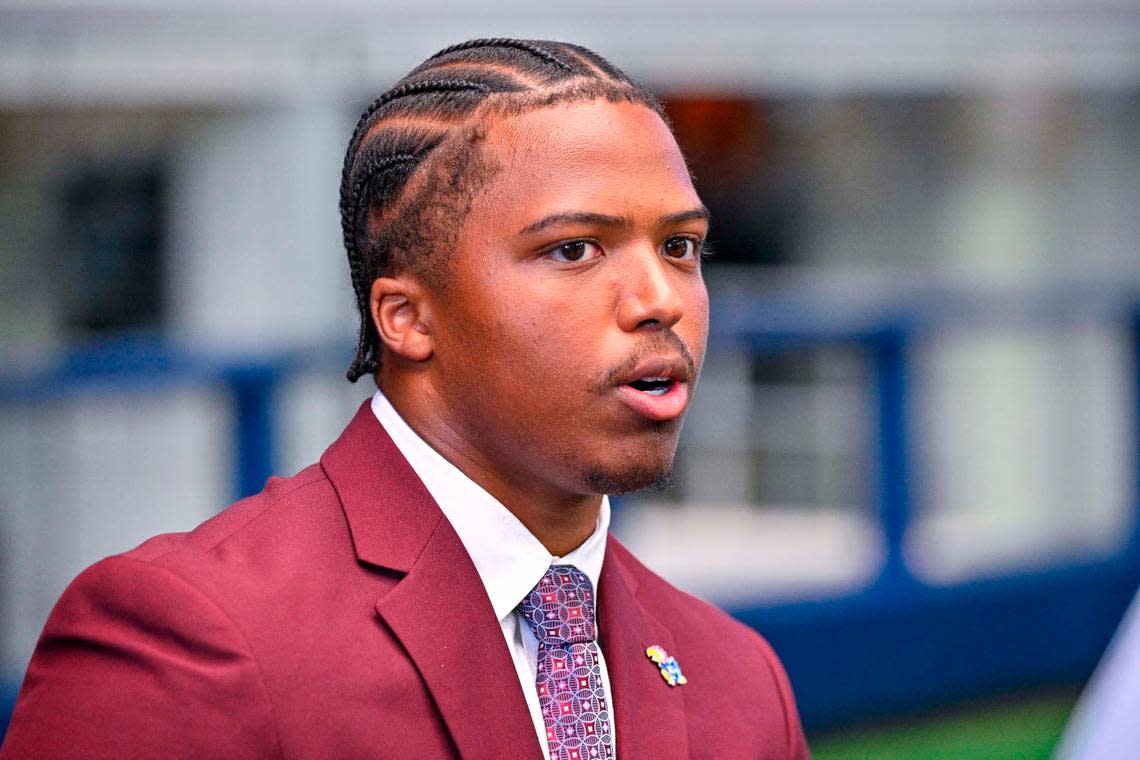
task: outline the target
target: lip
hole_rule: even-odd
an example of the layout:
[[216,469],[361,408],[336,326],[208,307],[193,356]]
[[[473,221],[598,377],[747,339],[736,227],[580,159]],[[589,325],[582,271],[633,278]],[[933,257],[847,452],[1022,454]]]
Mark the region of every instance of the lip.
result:
[[[623,377],[616,389],[621,400],[636,413],[648,419],[656,421],[665,421],[677,418],[684,412],[689,400],[689,369],[687,363],[680,357],[658,357],[643,361]],[[664,394],[655,396],[630,386],[630,382],[647,377],[667,377],[673,382]]]
[[680,383],[687,383],[689,379],[689,368],[687,363],[680,355],[674,356],[651,357],[642,361],[618,380],[619,384],[623,386],[638,379],[649,377],[667,377]]
[[683,413],[687,405],[689,396],[688,383],[674,380],[667,392],[659,396],[653,396],[643,391],[638,390],[628,385],[619,386],[617,390],[621,400],[635,412],[642,416],[655,421],[665,421],[675,419]]

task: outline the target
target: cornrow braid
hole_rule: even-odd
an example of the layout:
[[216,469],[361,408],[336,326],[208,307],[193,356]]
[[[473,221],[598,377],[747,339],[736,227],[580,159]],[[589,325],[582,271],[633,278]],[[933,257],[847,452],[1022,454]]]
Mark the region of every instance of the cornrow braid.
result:
[[572,51],[592,65],[596,67],[603,73],[610,78],[623,83],[632,84],[631,80],[621,71],[615,67],[606,59],[592,51],[582,46],[574,44],[567,43],[567,48]]
[[445,288],[446,254],[452,249],[476,194],[495,171],[478,150],[489,119],[561,102],[594,99],[640,103],[665,116],[657,100],[602,57],[582,47],[559,42],[492,38],[471,40],[444,48],[421,64],[365,108],[350,137],[342,170],[339,206],[343,235],[360,323],[356,355],[346,375],[351,382],[379,370],[382,347],[370,310],[371,288],[376,278],[409,270],[433,288]]
[[[419,95],[466,91],[476,91],[485,93],[490,89],[482,83],[453,79],[412,82],[395,87],[373,101],[366,109],[358,120],[349,143],[347,155],[354,155],[359,148],[367,126],[380,109],[398,99]],[[353,164],[346,159],[342,172],[341,195],[341,205],[342,225],[348,225],[355,213],[352,203],[356,198],[357,193],[349,191],[349,182]]]
[[511,48],[526,52],[550,64],[571,72],[577,73],[575,69],[560,59],[539,43],[508,38],[488,38],[470,40],[447,47],[430,57],[424,64],[428,65],[440,58],[453,53],[473,50],[479,48]]
[[[358,120],[349,144],[349,152],[354,152],[358,147],[365,126],[379,109],[391,102],[401,98],[421,94],[451,92],[467,90],[486,92],[490,89],[484,84],[455,79],[436,80],[413,82],[395,87],[373,101],[366,109]],[[346,161],[345,169],[350,168]]]
[[[350,264],[350,271],[358,310],[362,313],[369,311],[370,287],[368,276],[374,269],[361,260],[361,254],[356,245],[357,231],[359,220],[360,197],[367,184],[375,177],[391,170],[413,166],[419,161],[419,157],[409,152],[384,156],[371,155],[365,162],[361,177],[354,183],[350,192],[342,196],[341,210],[343,234]],[[358,333],[357,353],[348,375],[358,377],[375,369],[369,349],[370,334],[362,326]]]

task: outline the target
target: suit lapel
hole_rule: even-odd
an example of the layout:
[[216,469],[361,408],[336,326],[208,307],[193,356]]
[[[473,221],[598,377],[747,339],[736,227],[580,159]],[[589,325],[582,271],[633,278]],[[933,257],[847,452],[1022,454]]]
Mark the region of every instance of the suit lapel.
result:
[[404,647],[425,682],[462,757],[542,758],[541,749],[502,631],[477,572],[457,534],[373,415],[366,401],[339,440],[322,456],[322,465],[340,496],[359,560],[407,575],[375,604],[375,611]]
[[610,535],[599,585],[599,636],[609,675],[612,691],[613,712],[616,716],[617,757],[621,760],[684,758],[690,756],[684,702],[684,686],[670,687],[663,679],[657,666],[648,657],[645,650],[652,645],[659,645],[672,654],[673,641],[668,629],[641,606],[636,597],[637,582],[623,562],[625,551]]
[[377,603],[376,609],[407,650],[427,684],[463,757],[541,758],[541,751],[513,662],[506,647],[501,628],[474,567],[450,524],[444,519],[407,577]]

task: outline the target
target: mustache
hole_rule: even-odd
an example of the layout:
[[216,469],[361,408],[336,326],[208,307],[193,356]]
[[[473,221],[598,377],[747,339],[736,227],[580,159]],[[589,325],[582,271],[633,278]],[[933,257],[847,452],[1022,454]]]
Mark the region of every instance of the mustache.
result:
[[669,328],[656,333],[630,355],[608,371],[595,390],[602,392],[611,389],[646,359],[655,355],[679,353],[686,364],[690,383],[696,380],[697,373],[695,360],[685,341]]

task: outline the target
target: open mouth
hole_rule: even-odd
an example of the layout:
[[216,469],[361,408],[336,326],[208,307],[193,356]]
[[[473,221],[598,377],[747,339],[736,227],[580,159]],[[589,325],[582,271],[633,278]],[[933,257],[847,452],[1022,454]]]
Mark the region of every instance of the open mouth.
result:
[[682,414],[687,404],[689,394],[687,383],[675,377],[654,374],[641,377],[627,382],[619,387],[619,397],[638,415],[652,420],[661,421],[676,419]]
[[696,372],[681,354],[643,358],[637,365],[623,372],[617,382],[617,396],[633,413],[642,418],[659,422],[680,419],[687,405],[690,391],[690,379]]
[[667,394],[674,383],[674,379],[667,377],[646,377],[629,382],[628,385],[638,391],[654,396],[661,396]]

